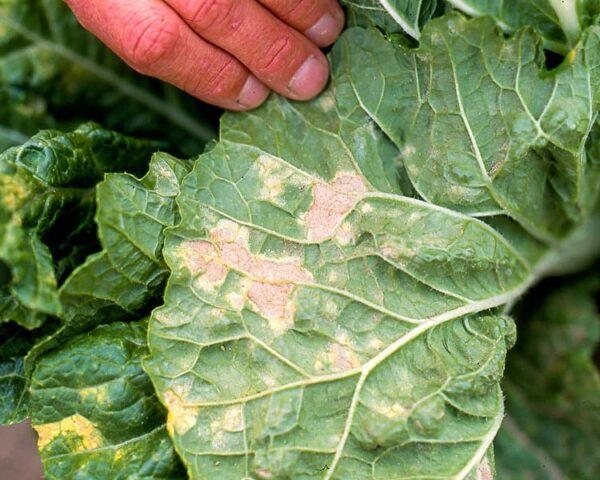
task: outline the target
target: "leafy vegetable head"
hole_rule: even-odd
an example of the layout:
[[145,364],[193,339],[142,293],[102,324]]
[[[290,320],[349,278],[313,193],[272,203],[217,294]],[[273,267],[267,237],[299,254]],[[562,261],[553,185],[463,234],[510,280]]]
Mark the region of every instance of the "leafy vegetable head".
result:
[[[551,295],[538,312],[520,307],[514,311],[523,340],[509,361],[506,412],[501,387],[507,352],[515,344],[516,328],[509,314],[525,292],[544,275],[578,271],[598,253],[600,39],[593,3],[564,4],[543,0],[528,3],[451,1],[470,16],[491,13],[492,17],[468,19],[441,1],[346,1],[351,25],[331,53],[333,80],[325,92],[309,104],[274,97],[255,112],[223,115],[220,140],[191,162],[149,152],[157,145],[86,125],[69,134],[48,131],[0,155],[0,424],[33,417],[48,478],[189,478],[299,480],[440,478],[490,480],[495,474],[493,443],[508,411],[498,449],[500,475],[544,475],[540,459],[566,474],[588,479],[596,464],[567,465],[570,458],[588,455],[595,445],[589,426],[599,423],[595,408],[587,412],[582,426],[575,414],[597,396],[597,371],[589,359],[597,331],[590,282]],[[88,114],[138,135],[155,134],[157,124],[170,144],[198,152],[198,127],[174,95],[129,72],[77,28],[59,0],[0,1],[0,106],[0,144],[11,145],[39,126],[64,125]],[[544,47],[567,53],[563,62],[551,71],[545,66]],[[76,98],[81,111],[62,117],[59,108]],[[554,436],[569,440],[573,450],[552,444]],[[532,12],[549,12],[547,21]]]
[[81,254],[86,254],[85,244],[94,214],[94,186],[108,170],[139,170],[154,147],[153,143],[120,136],[92,124],[87,124],[68,134],[45,130],[23,145],[4,152],[0,157],[0,270],[4,280],[0,287],[0,322],[13,320],[28,328],[35,328],[43,322],[46,315],[61,316],[62,312],[56,279],[69,274],[69,265],[81,260]]

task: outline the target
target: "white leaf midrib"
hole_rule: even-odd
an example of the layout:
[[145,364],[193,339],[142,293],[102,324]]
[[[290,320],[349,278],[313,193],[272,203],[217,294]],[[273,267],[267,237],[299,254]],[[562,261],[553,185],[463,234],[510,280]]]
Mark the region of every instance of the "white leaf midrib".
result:
[[[410,25],[404,17],[400,13],[397,9],[393,7],[393,6],[389,0],[378,0],[379,2],[386,11],[399,25],[404,31],[417,40],[419,40],[420,36],[420,32],[417,25],[418,19],[419,18],[415,19],[415,25]],[[419,6],[421,3],[419,1]]]

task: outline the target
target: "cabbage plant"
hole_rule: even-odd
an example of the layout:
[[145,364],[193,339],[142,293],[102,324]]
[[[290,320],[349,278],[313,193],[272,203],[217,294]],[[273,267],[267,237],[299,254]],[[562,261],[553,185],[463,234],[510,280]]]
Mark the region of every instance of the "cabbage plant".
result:
[[596,1],[346,0],[348,27],[329,54],[333,74],[328,88],[312,102],[300,103],[273,96],[255,112],[222,114],[217,137],[210,112],[198,117],[189,98],[131,72],[79,27],[59,0],[0,0],[0,163],[0,425],[31,419],[47,479],[222,479],[226,480],[465,479],[594,479],[599,469],[600,379],[594,357],[600,333],[597,297],[600,286],[594,267],[599,252],[600,216],[600,7]]

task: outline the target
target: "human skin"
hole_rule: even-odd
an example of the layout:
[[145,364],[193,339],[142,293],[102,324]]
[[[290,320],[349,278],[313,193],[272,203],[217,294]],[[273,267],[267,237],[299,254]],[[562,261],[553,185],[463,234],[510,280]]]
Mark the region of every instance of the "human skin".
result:
[[329,67],[326,57],[319,48],[333,44],[344,26],[344,13],[336,0],[66,0],[82,25],[94,34],[135,70],[170,83],[203,101],[231,110],[249,110],[263,103],[271,90],[295,100],[307,100],[317,95],[327,83]]

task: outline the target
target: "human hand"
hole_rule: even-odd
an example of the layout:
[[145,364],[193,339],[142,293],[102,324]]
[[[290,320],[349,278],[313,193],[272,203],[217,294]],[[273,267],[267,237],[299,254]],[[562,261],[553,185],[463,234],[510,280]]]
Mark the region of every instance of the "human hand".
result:
[[329,72],[327,59],[319,48],[332,44],[343,28],[344,14],[337,0],[66,0],[80,22],[137,71],[170,83],[203,101],[232,110],[246,110],[259,106],[273,90],[291,99],[306,100],[318,94],[326,84]]

